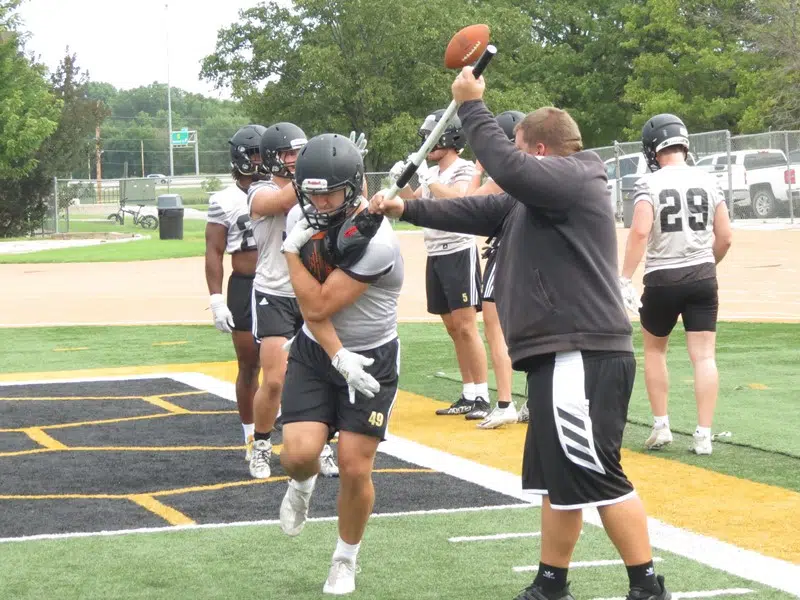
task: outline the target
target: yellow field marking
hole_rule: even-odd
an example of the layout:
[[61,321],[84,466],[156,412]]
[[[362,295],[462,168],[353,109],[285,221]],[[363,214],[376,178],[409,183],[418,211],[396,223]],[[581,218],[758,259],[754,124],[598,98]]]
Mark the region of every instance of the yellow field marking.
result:
[[[142,415],[130,417],[123,417],[110,419],[57,424],[43,425],[36,426],[39,429],[63,429],[87,426],[101,425],[144,420],[167,418],[175,416],[175,413],[155,413],[157,414]],[[209,415],[238,414],[238,410],[217,410],[215,411],[189,411],[182,414],[198,416]],[[0,429],[0,433],[21,432],[26,428],[7,428]]]
[[139,366],[57,371],[48,371],[24,373],[6,373],[0,374],[0,382],[33,381],[51,379],[76,379],[98,377],[111,377],[120,376],[186,372],[198,372],[230,382],[235,382],[238,371],[238,364],[236,360],[229,361],[208,363],[190,363],[163,365]]
[[185,414],[190,411],[187,409],[162,399],[162,397],[156,395],[154,396],[148,396],[142,397],[142,400],[153,405],[164,409],[173,414]]
[[73,347],[71,348],[54,348],[53,351],[56,352],[66,352],[79,351],[88,350],[91,348],[87,347]]
[[45,449],[52,450],[65,450],[69,448],[62,443],[56,440],[39,428],[34,427],[32,428],[27,428],[22,430],[30,439],[44,447]]
[[[626,472],[646,504],[649,515],[681,528],[711,536],[741,547],[796,563],[800,562],[800,520],[790,516],[800,514],[800,493],[778,487],[737,478],[664,458],[623,450],[622,461]],[[526,425],[517,424],[494,430],[478,430],[474,424],[463,419],[448,419],[434,416],[435,409],[441,408],[443,403],[400,390],[392,415],[390,427],[393,434],[499,469],[520,474]]]
[[7,500],[23,500],[27,501],[36,500],[69,500],[100,499],[114,500],[129,499],[130,495],[124,494],[79,494],[74,493],[70,494],[51,494],[29,495],[0,495],[0,501]]
[[757,390],[768,390],[769,388],[767,385],[759,383],[751,383],[747,385],[750,389]]
[[160,394],[156,395],[160,398],[171,398],[192,396],[201,395],[207,395],[208,392],[201,390],[193,390],[191,391],[177,392]]
[[151,345],[154,346],[167,346],[182,345],[190,343],[187,341],[166,341],[164,342],[156,342]]
[[15,451],[0,452],[0,458],[20,456],[52,452],[56,451],[55,450],[44,448],[39,448],[35,449]]
[[141,400],[143,396],[80,396],[58,397],[50,396],[52,397],[0,397],[0,401],[96,401],[119,400]]
[[195,521],[173,508],[163,504],[151,496],[142,494],[130,496],[130,500],[167,521],[171,525],[194,525]]

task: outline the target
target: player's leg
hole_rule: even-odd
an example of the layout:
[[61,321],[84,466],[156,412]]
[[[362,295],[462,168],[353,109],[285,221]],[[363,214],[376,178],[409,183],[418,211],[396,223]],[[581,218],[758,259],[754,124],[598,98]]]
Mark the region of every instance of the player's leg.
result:
[[257,345],[252,334],[252,319],[251,302],[253,277],[239,274],[235,272],[229,277],[227,291],[227,302],[233,316],[234,323],[232,338],[238,365],[236,384],[236,399],[246,447],[246,459],[249,463],[252,451],[254,429],[253,400],[258,386],[260,365]]
[[355,588],[356,561],[362,538],[374,503],[375,493],[372,478],[373,463],[380,441],[385,438],[392,407],[396,398],[399,375],[399,340],[395,339],[377,348],[360,353],[375,361],[367,368],[380,385],[380,391],[370,399],[357,394],[355,403],[350,403],[346,386],[339,386],[338,410],[340,486],[338,502],[338,517],[339,535],[328,578],[323,589],[324,593],[339,594],[351,593]]
[[718,287],[716,278],[693,282],[691,291],[687,295],[686,303],[682,314],[686,336],[688,353],[694,369],[694,386],[698,417],[697,426],[690,449],[695,453],[705,455],[712,454],[711,429],[718,396],[719,380],[715,354],[716,338],[716,327],[718,311]]
[[501,327],[494,299],[483,298],[483,309],[484,329],[490,349],[498,393],[497,405],[485,419],[477,427],[487,429],[493,429],[505,424],[517,422],[519,417],[513,400],[511,390],[513,371],[504,336]]
[[654,420],[654,424],[650,435],[645,442],[645,448],[652,450],[659,450],[674,441],[669,424],[668,407],[669,377],[667,363],[667,355],[669,336],[675,325],[680,312],[679,302],[681,293],[677,286],[645,286],[641,300],[640,317],[642,329],[644,356],[645,384]]

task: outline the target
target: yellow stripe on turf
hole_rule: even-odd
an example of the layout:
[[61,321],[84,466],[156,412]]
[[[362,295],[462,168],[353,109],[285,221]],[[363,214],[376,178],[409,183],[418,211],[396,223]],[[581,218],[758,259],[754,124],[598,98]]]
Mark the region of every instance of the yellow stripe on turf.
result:
[[167,341],[163,342],[156,342],[151,345],[153,346],[166,346],[183,345],[188,344],[188,341]]
[[171,403],[156,395],[157,396],[146,396],[141,399],[148,403],[161,408],[173,414],[186,414],[190,412],[189,410],[175,404]]
[[[126,417],[89,421],[66,423],[43,425],[38,426],[39,429],[61,429],[110,424],[143,420],[166,418],[176,416],[172,413],[158,413],[156,414],[142,415],[130,417]],[[189,411],[183,414],[194,416],[236,414],[238,414],[238,410],[214,410],[212,411]],[[0,433],[17,432],[21,432],[26,428],[7,428],[0,429]]]
[[184,514],[160,502],[151,496],[147,495],[134,495],[129,497],[130,500],[167,521],[171,525],[192,525],[196,523]]
[[68,447],[62,443],[56,440],[39,428],[34,427],[28,428],[22,430],[30,439],[44,447],[45,449],[52,450],[66,450]]
[[56,352],[64,352],[81,351],[88,350],[91,348],[87,347],[73,347],[71,348],[54,348],[53,351]]

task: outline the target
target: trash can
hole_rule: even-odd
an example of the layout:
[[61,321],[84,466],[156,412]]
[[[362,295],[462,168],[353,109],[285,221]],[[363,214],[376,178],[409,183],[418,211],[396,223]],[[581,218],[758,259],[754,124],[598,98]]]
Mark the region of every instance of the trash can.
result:
[[184,210],[180,194],[164,194],[157,197],[157,204],[159,223],[159,236],[161,240],[183,240],[183,228]]
[[634,190],[636,182],[641,178],[641,175],[632,174],[634,175],[627,175],[622,177],[621,186],[621,194],[623,207],[623,224],[625,228],[630,228],[632,223],[633,215],[633,199],[632,194]]

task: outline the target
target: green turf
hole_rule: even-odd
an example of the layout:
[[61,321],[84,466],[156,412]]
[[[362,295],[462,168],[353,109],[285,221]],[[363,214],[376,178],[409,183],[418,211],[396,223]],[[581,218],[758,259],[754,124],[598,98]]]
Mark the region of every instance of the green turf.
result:
[[[94,327],[0,329],[0,363],[6,373],[34,371],[233,360],[233,351],[230,338],[210,326]],[[697,457],[687,452],[689,437],[676,434],[675,444],[658,455],[742,478],[800,491],[800,459],[754,448],[737,445],[747,431],[728,426],[734,433],[730,443],[717,443],[711,457]],[[402,345],[401,388],[443,401],[454,401],[460,393],[460,384],[436,375],[439,371],[454,371],[455,359],[452,344],[439,324],[400,324]],[[757,398],[766,391],[737,390],[743,400],[740,412],[730,415],[725,402],[721,400],[719,410],[726,420],[741,414],[741,426],[769,433],[760,443],[767,448],[772,442],[772,436],[781,436],[791,448],[797,441],[793,434],[800,426],[800,412],[795,408],[800,393],[775,395],[773,410],[746,412],[750,396]],[[748,347],[772,347],[777,355],[784,354],[787,361],[798,352],[797,346],[781,348],[780,344],[794,339],[791,334],[784,340],[784,331],[798,332],[798,326],[721,323],[720,339],[738,340],[751,339]],[[625,447],[640,451],[649,431],[649,426],[631,424],[626,430]],[[718,362],[723,382],[741,376],[738,365],[728,366],[729,344],[721,344]],[[690,397],[684,399],[684,409],[689,416],[678,415],[679,400],[674,396],[671,420],[693,419],[693,402]],[[786,381],[796,380],[797,367],[786,364]],[[633,401],[632,413],[646,403],[638,391]],[[670,364],[681,363],[679,344],[674,342],[672,352],[679,354]],[[183,345],[153,346],[155,342],[186,341]],[[89,349],[63,352],[56,349],[84,347]],[[635,386],[639,390],[643,384],[640,372]],[[765,365],[761,373],[775,366]]]
[[[154,600],[256,598],[320,599],[337,533],[335,522],[311,522],[297,539],[285,537],[275,525],[111,537],[0,544],[0,562],[3,566],[0,597],[20,600],[46,598],[69,600],[95,597]],[[369,522],[359,556],[360,571],[353,599],[392,600],[512,598],[533,579],[533,573],[515,573],[511,567],[537,564],[539,545],[537,538],[456,544],[447,541],[449,537],[539,530],[538,508],[454,514],[377,518]],[[673,592],[747,587],[757,593],[750,597],[772,600],[791,596],[666,552],[655,550],[654,555],[664,560],[655,564]],[[571,590],[577,598],[625,596],[629,582],[622,565],[574,569],[570,572]],[[618,559],[617,553],[600,529],[586,524],[572,560]],[[246,518],[274,518],[274,515],[242,515]]]

